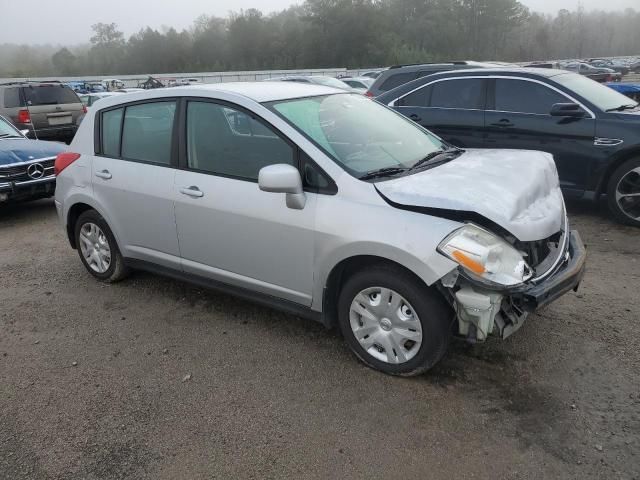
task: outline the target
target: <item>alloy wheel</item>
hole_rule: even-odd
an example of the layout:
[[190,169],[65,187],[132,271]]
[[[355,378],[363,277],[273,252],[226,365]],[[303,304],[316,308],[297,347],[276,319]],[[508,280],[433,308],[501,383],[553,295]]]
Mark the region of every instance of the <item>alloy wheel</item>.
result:
[[640,220],[640,166],[630,171],[623,176],[616,187],[616,200],[619,207],[622,212],[633,220]]

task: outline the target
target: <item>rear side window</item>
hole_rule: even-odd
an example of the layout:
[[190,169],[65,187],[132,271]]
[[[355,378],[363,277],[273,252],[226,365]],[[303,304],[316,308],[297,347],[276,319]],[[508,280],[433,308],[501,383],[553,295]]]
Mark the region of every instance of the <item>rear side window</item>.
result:
[[101,130],[102,144],[102,152],[105,156],[114,157],[120,157],[120,136],[123,112],[122,108],[114,110],[107,111],[102,114]]
[[80,103],[80,101],[76,94],[68,87],[56,84],[50,85],[41,85],[22,87],[22,89],[25,100],[29,106],[52,105]]
[[20,99],[20,93],[17,87],[11,88],[6,88],[4,92],[4,108],[13,108],[22,106]]
[[126,107],[123,126],[121,153],[122,158],[166,165],[171,163],[171,148],[174,119],[176,107],[176,102],[156,102],[130,106]]
[[176,106],[176,101],[162,101],[128,106],[106,111],[101,114],[101,153],[108,157],[153,163],[161,165],[170,165],[173,134],[173,129]]
[[432,85],[432,89],[430,106],[440,108],[463,109],[483,109],[485,104],[484,83],[483,79],[459,79],[438,82]]
[[409,82],[417,78],[417,72],[411,72],[409,73],[402,73],[392,74],[383,82],[379,88],[379,90],[383,91],[387,91]]
[[499,111],[538,114],[549,114],[553,105],[557,103],[567,103],[569,100],[559,93],[543,85],[537,83],[521,80],[497,79],[495,83],[495,110]]

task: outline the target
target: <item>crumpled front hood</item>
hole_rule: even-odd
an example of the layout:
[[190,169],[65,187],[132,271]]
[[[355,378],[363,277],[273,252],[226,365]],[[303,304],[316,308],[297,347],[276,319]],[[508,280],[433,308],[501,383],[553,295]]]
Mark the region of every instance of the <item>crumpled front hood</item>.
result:
[[391,202],[402,206],[440,209],[463,212],[474,212],[501,226],[521,241],[531,241],[545,239],[561,230],[564,218],[564,204],[553,156],[539,151],[469,149],[459,157],[443,165],[413,175],[376,183],[377,190]]
[[0,139],[0,166],[16,163],[25,162],[46,158],[54,157],[59,153],[65,150],[66,145],[54,142],[24,139]]

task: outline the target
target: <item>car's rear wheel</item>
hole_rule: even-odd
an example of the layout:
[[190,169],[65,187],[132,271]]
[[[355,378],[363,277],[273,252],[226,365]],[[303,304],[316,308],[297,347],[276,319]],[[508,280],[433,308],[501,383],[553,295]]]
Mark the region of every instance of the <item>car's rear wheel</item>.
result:
[[450,326],[454,315],[440,294],[431,290],[411,274],[398,267],[386,265],[380,265],[355,273],[345,283],[339,297],[338,311],[340,328],[347,343],[356,356],[368,366],[392,375],[413,376],[424,372],[436,364],[446,352],[450,338]]
[[630,225],[640,227],[640,158],[635,158],[624,163],[616,169],[610,179],[607,192],[609,207],[618,221]]
[[80,215],[75,226],[75,239],[80,258],[88,272],[100,280],[109,283],[116,282],[126,277],[128,271],[111,230],[106,222],[100,214],[94,210],[88,210]]

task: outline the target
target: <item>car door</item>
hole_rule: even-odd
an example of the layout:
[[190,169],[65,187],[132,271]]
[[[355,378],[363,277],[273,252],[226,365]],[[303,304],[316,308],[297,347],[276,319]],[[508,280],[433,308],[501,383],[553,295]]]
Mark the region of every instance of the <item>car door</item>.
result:
[[92,162],[93,196],[115,235],[124,257],[149,262],[176,269],[181,269],[173,202],[177,155],[173,154],[174,123],[177,104],[175,100],[156,100],[148,102],[115,107],[98,113],[100,133],[98,151]]
[[497,78],[491,81],[489,107],[485,117],[486,147],[491,148],[508,148],[546,151],[554,156],[563,190],[567,195],[581,196],[585,189],[589,171],[597,153],[594,147],[596,122],[592,114],[585,109],[585,118],[554,117],[550,115],[552,105],[559,103],[572,103],[576,101],[556,89],[541,82],[522,78]]
[[482,131],[484,124],[484,110],[486,99],[486,93],[485,80],[481,78],[456,78],[438,80],[408,94],[397,101],[395,107],[399,112],[435,133],[448,142],[459,147],[468,148],[479,148],[484,146]]
[[175,178],[176,198],[175,207],[176,221],[184,271],[193,274],[301,304],[310,306],[312,297],[316,195],[308,193],[306,206],[301,210],[290,209],[285,204],[285,196],[261,191],[258,187],[258,172],[264,166],[281,163],[298,165],[298,150],[266,124],[239,107],[207,100],[187,100],[184,106],[184,117],[181,166]]

